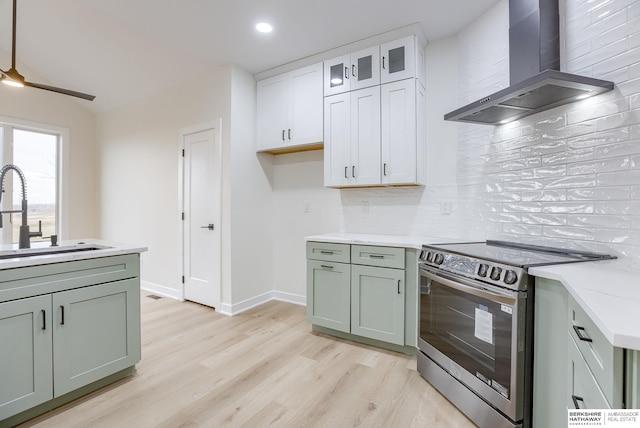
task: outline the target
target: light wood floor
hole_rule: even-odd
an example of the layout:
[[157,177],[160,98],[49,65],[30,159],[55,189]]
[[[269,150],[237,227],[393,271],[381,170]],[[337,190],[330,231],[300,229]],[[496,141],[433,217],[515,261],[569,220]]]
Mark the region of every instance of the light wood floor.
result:
[[20,427],[329,427],[417,427],[458,428],[475,426],[417,374],[415,357],[344,341],[312,332],[303,307],[280,302],[271,302],[235,317],[224,316],[200,305],[163,298],[156,301],[142,292],[142,358],[135,375],[114,384],[26,423]]

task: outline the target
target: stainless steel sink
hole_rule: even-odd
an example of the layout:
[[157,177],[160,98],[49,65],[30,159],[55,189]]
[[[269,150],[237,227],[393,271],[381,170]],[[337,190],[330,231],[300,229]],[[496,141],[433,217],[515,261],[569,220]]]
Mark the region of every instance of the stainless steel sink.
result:
[[32,248],[24,249],[6,250],[0,251],[0,260],[11,259],[26,258],[40,256],[45,256],[81,252],[108,249],[112,247],[90,244],[77,244],[74,245],[50,247]]

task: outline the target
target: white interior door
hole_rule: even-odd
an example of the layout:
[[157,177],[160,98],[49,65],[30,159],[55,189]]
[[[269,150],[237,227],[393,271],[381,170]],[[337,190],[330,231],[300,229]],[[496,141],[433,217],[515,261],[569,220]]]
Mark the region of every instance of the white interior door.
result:
[[221,249],[220,232],[221,168],[219,129],[214,128],[196,132],[183,134],[183,195],[184,219],[183,223],[184,261],[184,299],[196,302],[216,308],[220,306],[221,294]]

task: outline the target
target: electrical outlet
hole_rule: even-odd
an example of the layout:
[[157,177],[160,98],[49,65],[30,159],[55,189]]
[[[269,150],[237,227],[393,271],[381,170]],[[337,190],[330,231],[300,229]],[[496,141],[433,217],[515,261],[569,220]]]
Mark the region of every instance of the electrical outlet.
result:
[[362,211],[364,214],[368,214],[369,212],[369,201],[362,201]]
[[303,204],[303,213],[310,213],[310,202],[306,201]]
[[442,215],[450,215],[452,210],[452,206],[451,201],[442,201],[440,207],[440,211]]

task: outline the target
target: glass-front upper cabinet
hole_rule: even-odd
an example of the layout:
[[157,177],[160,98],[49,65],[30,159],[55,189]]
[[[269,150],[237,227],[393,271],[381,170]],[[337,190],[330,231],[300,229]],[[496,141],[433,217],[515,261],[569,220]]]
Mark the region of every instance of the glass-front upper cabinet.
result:
[[324,63],[324,96],[327,96],[373,86],[380,84],[380,48],[377,44],[376,46],[346,55],[335,58]]
[[420,73],[415,66],[420,63],[416,61],[416,43],[414,35],[380,45],[381,57],[381,83],[387,83],[408,78],[420,77]]
[[348,54],[324,62],[324,96],[327,96],[347,92],[351,90],[351,56]]

